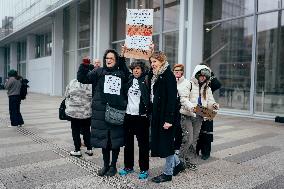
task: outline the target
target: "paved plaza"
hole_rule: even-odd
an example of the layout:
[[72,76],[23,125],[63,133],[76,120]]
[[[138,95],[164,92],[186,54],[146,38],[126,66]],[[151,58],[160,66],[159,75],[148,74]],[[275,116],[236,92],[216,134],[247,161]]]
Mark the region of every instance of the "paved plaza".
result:
[[[26,101],[22,101],[21,110],[26,125],[21,128],[9,128],[8,99],[5,91],[1,89],[0,94],[0,189],[22,189],[35,188],[39,189],[58,188],[97,188],[101,189],[122,188],[153,188],[157,189],[168,188],[214,188],[219,189],[242,188],[267,189],[267,188],[284,189],[284,124],[274,123],[275,121],[218,115],[215,121],[214,130],[214,139],[212,157],[206,161],[200,160],[200,166],[196,172],[186,171],[173,178],[172,182],[157,184],[147,181],[138,181],[138,154],[136,149],[135,161],[136,165],[135,172],[126,177],[117,176],[109,178],[98,177],[96,173],[103,163],[100,149],[94,149],[94,156],[90,157],[84,154],[82,158],[70,157],[68,152],[74,149],[71,135],[70,122],[58,120],[58,108],[62,98],[36,94],[29,94]],[[150,158],[150,178],[161,172],[164,161],[158,158]],[[123,147],[119,156],[118,168],[123,167]],[[82,151],[87,150],[82,147]]]

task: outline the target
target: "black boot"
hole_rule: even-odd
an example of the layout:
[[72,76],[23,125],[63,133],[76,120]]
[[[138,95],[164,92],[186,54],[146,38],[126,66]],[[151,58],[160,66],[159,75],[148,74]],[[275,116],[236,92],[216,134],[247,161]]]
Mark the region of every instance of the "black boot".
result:
[[109,166],[105,166],[98,171],[98,176],[105,176],[108,171],[109,171],[110,167]]
[[114,176],[117,172],[117,168],[114,166],[110,166],[109,170],[105,173],[105,176],[110,176],[110,177]]
[[172,175],[165,175],[164,173],[151,179],[152,182],[158,183],[170,181],[172,180]]
[[181,160],[180,163],[176,166],[174,167],[173,172],[173,176],[175,176],[179,174],[179,173],[184,171],[186,167],[185,166],[183,162]]

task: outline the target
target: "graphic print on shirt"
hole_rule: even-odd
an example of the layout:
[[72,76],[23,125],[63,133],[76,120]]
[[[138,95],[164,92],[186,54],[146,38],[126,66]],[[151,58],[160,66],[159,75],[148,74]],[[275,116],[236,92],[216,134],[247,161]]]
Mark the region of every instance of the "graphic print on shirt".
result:
[[109,75],[105,75],[104,89],[104,93],[111,94],[120,95],[121,85],[121,78],[117,77],[118,76]]
[[129,95],[132,95],[137,97],[137,95],[140,99],[141,93],[141,91],[139,89],[139,85],[137,79],[135,79],[133,80],[133,84],[129,89]]

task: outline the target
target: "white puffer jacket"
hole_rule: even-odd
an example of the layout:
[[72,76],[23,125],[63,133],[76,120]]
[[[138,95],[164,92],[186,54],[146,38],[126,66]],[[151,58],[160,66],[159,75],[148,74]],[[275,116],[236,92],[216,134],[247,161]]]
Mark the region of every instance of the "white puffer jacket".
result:
[[[203,65],[197,65],[194,70],[192,76],[191,80],[189,81],[185,79],[180,78],[180,81],[177,81],[178,91],[180,98],[181,106],[180,113],[184,115],[190,116],[194,116],[195,118],[195,113],[193,112],[193,108],[197,106],[198,102],[199,92],[199,86],[198,81],[195,77],[196,73],[202,69],[206,68],[207,69],[211,71],[207,66]],[[201,86],[200,90],[202,106],[209,108],[209,109],[213,109],[213,104],[216,103],[213,96],[211,89],[206,82]],[[203,97],[203,93],[205,86],[206,88],[206,98]]]
[[92,85],[90,84],[84,84],[80,83],[77,79],[72,79],[66,88],[65,97],[66,98],[65,103],[66,106],[65,113],[69,116],[73,118],[80,119],[85,119],[90,118],[92,113],[91,109],[92,93]]

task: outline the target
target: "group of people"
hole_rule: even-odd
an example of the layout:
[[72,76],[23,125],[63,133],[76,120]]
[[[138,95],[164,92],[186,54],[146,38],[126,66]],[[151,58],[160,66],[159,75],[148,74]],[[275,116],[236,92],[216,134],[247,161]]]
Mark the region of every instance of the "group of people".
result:
[[[213,137],[213,121],[196,114],[194,108],[198,105],[217,111],[219,107],[213,97],[212,92],[220,88],[220,84],[209,67],[205,65],[197,65],[190,80],[185,79],[183,64],[177,64],[171,69],[165,54],[160,51],[154,51],[149,58],[150,69],[144,61],[135,60],[127,67],[123,48],[120,56],[115,50],[108,49],[104,54],[102,67],[95,67],[88,58],[84,58],[78,69],[77,78],[71,81],[67,87],[65,95],[66,101],[66,113],[70,118],[75,150],[69,153],[73,156],[82,157],[80,133],[83,134],[84,143],[87,148],[86,154],[93,155],[92,148],[102,148],[103,166],[98,172],[98,176],[114,176],[117,172],[117,164],[120,148],[124,146],[124,167],[118,171],[119,175],[124,176],[134,172],[134,135],[136,135],[139,149],[139,165],[140,171],[138,179],[147,179],[149,175],[149,151],[152,157],[165,158],[164,170],[160,175],[153,177],[152,181],[157,183],[169,181],[175,176],[186,169],[197,170],[197,159],[201,149],[202,159],[209,159]],[[125,112],[123,124],[113,124],[106,120],[106,111],[110,111],[108,107]]]

